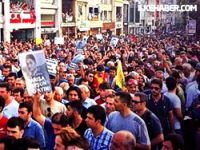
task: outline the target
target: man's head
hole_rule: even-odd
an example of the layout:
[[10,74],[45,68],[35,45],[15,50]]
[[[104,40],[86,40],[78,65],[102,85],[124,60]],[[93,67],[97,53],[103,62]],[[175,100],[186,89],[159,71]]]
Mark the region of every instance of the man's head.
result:
[[18,88],[23,88],[24,90],[25,86],[25,83],[23,79],[19,78],[16,79],[16,85],[15,83],[17,89]]
[[67,110],[66,114],[68,117],[73,119],[74,118],[78,116],[79,115],[81,115],[82,111],[82,107],[83,109],[82,104],[80,101],[72,101],[68,103],[67,106]]
[[75,78],[73,74],[69,74],[67,75],[67,79],[69,86],[70,86],[74,85],[75,81]]
[[152,79],[151,84],[151,92],[153,96],[157,96],[161,94],[161,91],[163,84],[161,80],[157,78],[153,78],[155,79]]
[[4,64],[2,70],[2,74],[5,78],[6,77],[10,74],[11,70],[11,66],[6,64]]
[[53,85],[52,88],[52,90],[46,91],[44,93],[44,98],[47,103],[49,103],[54,100],[54,93],[55,89]]
[[55,113],[52,117],[52,127],[54,131],[55,136],[56,135],[60,133],[61,133],[62,129],[68,126],[69,126],[70,122],[69,119],[65,114],[61,113]]
[[9,84],[6,82],[1,82],[0,85],[0,96],[2,96],[5,100],[5,101],[9,99],[10,98],[11,90]]
[[111,88],[109,84],[110,83],[104,82],[100,84],[99,87],[99,94],[101,98],[101,99],[105,99],[106,95],[107,97],[108,91],[108,90],[112,89]]
[[97,76],[103,78],[105,70],[103,65],[98,65],[97,68]]
[[106,102],[105,107],[106,113],[107,115],[114,111],[115,111],[115,104],[114,106],[115,96],[113,95],[108,95],[106,98]]
[[116,67],[115,66],[111,66],[109,69],[109,74],[113,79],[115,77],[116,73]]
[[184,148],[184,141],[182,137],[180,135],[176,134],[168,134],[170,135],[166,136],[165,141],[164,139],[162,150],[183,150]]
[[67,100],[70,101],[78,100],[82,101],[81,91],[79,87],[75,86],[71,86],[71,88],[70,86],[66,93]]
[[82,99],[85,100],[86,100],[86,98],[90,97],[90,92],[89,88],[85,85],[79,85],[79,87],[81,91]]
[[27,55],[26,56],[26,64],[29,71],[31,72],[35,71],[37,65],[36,60],[33,54],[29,54]]
[[99,127],[99,126],[103,126],[105,122],[106,118],[106,114],[104,108],[98,105],[94,105],[90,107],[89,107],[87,111],[87,115],[86,120],[85,120],[88,127],[93,129]]
[[21,103],[20,104],[18,110],[19,117],[26,123],[29,121],[32,115],[32,103],[30,102],[23,102]]
[[131,101],[132,100],[131,95],[127,92],[120,92],[116,93],[114,105],[115,105],[115,109],[120,112],[125,109],[130,107]]
[[56,87],[55,88],[54,95],[54,99],[58,101],[61,101],[64,95],[64,92],[62,88],[58,86]]
[[137,112],[137,111],[141,111],[144,110],[145,106],[146,106],[147,98],[146,94],[145,94],[141,92],[137,92],[137,94],[136,92],[132,98],[132,102],[133,110]]
[[16,73],[11,72],[7,77],[7,82],[9,83],[10,87],[15,87],[17,77]]
[[86,71],[85,76],[86,74],[86,78],[91,84],[93,82],[94,78],[94,73],[91,71]]
[[136,145],[136,140],[132,133],[128,132],[130,131],[121,130],[121,131],[116,132],[113,136],[110,147],[110,150],[134,150]]
[[13,117],[9,119],[7,123],[7,135],[15,137],[17,139],[22,138],[22,136],[24,132],[24,122],[21,118],[17,117]]
[[24,89],[20,88],[15,88],[12,93],[13,93],[13,95],[16,101],[19,103],[23,101],[24,91]]
[[125,78],[126,84],[126,85],[128,92],[129,92],[133,94],[138,91],[138,84],[137,80],[135,80],[132,76],[128,76]]
[[166,80],[166,85],[169,91],[170,91],[174,90],[177,86],[177,82],[175,78],[170,76],[170,78],[169,76]]

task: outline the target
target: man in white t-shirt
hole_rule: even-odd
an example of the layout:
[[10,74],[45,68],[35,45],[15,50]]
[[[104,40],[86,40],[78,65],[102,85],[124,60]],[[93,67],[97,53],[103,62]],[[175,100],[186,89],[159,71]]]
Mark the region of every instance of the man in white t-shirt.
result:
[[11,97],[11,90],[8,83],[6,82],[1,82],[0,85],[0,96],[2,96],[5,100],[5,106],[3,110],[3,115],[5,115],[8,119],[15,116],[18,116],[18,108],[19,106],[18,102]]

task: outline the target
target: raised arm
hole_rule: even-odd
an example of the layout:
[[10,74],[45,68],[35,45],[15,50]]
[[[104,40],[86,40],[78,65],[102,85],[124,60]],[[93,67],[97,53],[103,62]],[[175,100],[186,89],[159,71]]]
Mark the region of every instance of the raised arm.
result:
[[45,118],[46,117],[42,115],[40,105],[40,98],[41,94],[37,91],[37,92],[33,97],[33,115],[37,122],[42,126],[44,126]]

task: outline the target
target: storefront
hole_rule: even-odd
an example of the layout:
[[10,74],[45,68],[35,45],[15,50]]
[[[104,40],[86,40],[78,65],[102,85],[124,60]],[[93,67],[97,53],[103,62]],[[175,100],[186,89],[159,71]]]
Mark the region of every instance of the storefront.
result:
[[42,14],[41,17],[41,29],[42,37],[44,37],[44,36],[49,39],[54,39],[54,38],[56,35],[56,33],[58,29],[55,28],[55,15],[51,14],[53,15]]
[[23,40],[23,41],[27,40],[32,39],[34,38],[35,22],[36,21],[35,12],[22,12],[20,13],[10,13],[10,31],[10,36],[11,40],[17,39],[18,40]]
[[102,32],[102,33],[106,33],[110,35],[112,35],[113,32],[114,34],[115,30],[114,31],[115,27],[115,22],[111,22],[109,23],[103,23]]

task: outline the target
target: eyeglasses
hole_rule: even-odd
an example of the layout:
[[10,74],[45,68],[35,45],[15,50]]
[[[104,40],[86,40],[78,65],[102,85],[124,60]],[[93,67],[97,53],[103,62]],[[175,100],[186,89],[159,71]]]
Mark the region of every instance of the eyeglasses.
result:
[[159,87],[155,87],[151,86],[151,89],[159,90],[160,88]]
[[144,101],[140,101],[132,100],[133,103],[138,104],[143,102]]
[[95,77],[93,75],[89,75],[88,77],[93,77],[91,78]]
[[47,109],[48,114],[47,112],[47,117],[49,117],[50,119],[51,115],[51,108],[49,106]]

